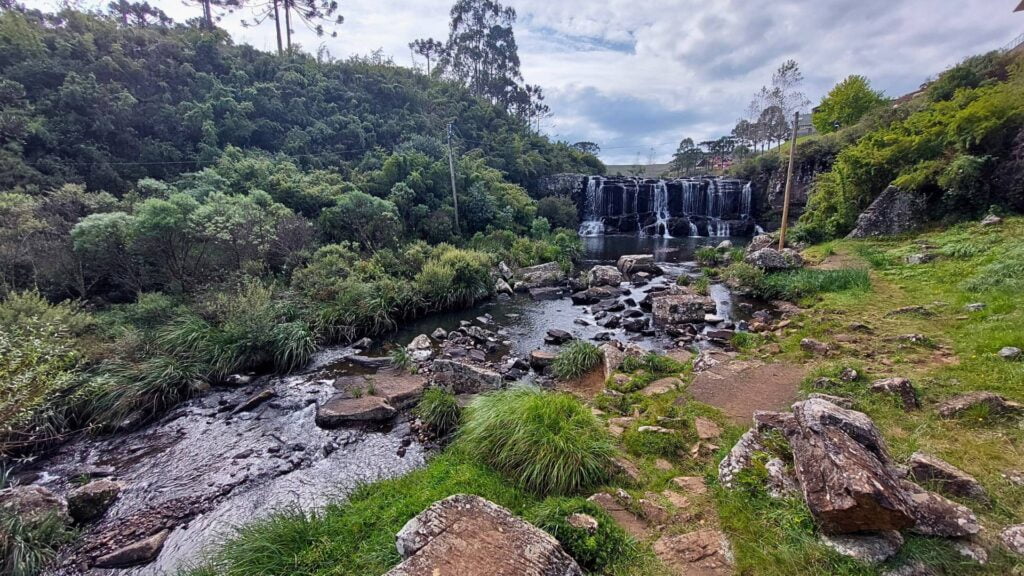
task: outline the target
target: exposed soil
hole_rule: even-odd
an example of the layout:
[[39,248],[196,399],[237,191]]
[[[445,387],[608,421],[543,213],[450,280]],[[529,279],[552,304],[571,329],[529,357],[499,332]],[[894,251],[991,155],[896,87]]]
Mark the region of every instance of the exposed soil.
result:
[[737,360],[724,353],[716,353],[712,356],[720,363],[696,375],[688,390],[695,400],[720,408],[735,424],[749,425],[754,412],[760,410],[785,410],[797,399],[799,384],[808,372],[805,366],[787,363],[765,363],[755,360]]

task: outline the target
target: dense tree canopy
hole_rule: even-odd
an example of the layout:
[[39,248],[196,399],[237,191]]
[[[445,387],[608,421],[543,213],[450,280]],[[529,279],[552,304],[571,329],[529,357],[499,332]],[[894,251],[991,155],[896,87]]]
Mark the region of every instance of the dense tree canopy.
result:
[[812,118],[813,125],[818,132],[825,133],[833,132],[841,127],[852,125],[861,119],[866,113],[885,102],[882,92],[872,90],[868,79],[859,75],[851,75],[831,89],[829,93],[823,97],[819,105],[814,111]]

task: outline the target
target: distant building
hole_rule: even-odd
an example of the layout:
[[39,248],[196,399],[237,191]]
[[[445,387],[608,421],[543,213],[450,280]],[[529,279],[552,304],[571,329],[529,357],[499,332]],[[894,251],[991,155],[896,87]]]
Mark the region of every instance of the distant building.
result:
[[811,113],[803,112],[800,113],[799,122],[797,128],[797,136],[799,137],[811,135],[817,133],[812,123],[812,119],[813,109]]

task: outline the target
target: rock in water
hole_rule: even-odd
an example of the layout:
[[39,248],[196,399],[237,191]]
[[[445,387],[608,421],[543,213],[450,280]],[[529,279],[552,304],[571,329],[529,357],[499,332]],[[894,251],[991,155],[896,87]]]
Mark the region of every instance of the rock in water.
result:
[[317,407],[315,419],[317,426],[327,429],[334,428],[344,425],[377,422],[392,418],[398,412],[384,398],[373,396],[364,396],[356,398],[350,398],[346,395],[339,395]]
[[787,248],[779,251],[774,248],[767,247],[746,255],[744,259],[746,263],[757,267],[767,271],[789,270],[799,268],[803,266],[803,260],[799,253],[794,250]]
[[911,503],[899,482],[887,465],[888,460],[880,435],[865,415],[838,407],[822,400],[808,400],[793,405],[797,428],[788,437],[793,454],[796,474],[808,506],[824,532],[828,534],[841,534],[865,531],[899,530],[913,526],[914,518]]
[[121,568],[145,564],[154,560],[159,554],[170,531],[164,530],[145,539],[116,550],[97,559],[94,566],[101,568]]
[[500,374],[492,370],[453,360],[438,359],[433,362],[432,371],[436,382],[443,385],[451,386],[455,393],[459,394],[468,393],[479,393],[502,388],[504,380]]
[[615,266],[601,265],[592,267],[588,274],[589,286],[609,286],[618,287],[623,280],[622,274]]
[[69,512],[72,518],[79,522],[86,522],[102,516],[118,496],[122,488],[120,483],[106,479],[98,479],[75,489],[70,492],[67,499]]
[[849,234],[848,238],[861,238],[881,236],[890,236],[908,233],[918,228],[927,219],[927,208],[924,196],[910,191],[903,191],[895,186],[888,186],[865,211],[859,215],[855,227]]
[[559,285],[566,281],[566,274],[557,262],[549,262],[543,264],[519,269],[516,275],[522,280],[515,285],[516,290],[523,291],[534,288],[549,287]]
[[407,523],[396,536],[396,546],[404,561],[384,576],[432,576],[439,575],[462,576],[479,575],[502,576],[583,576],[582,570],[553,537],[511,514],[508,510],[478,496],[458,494],[436,502]]
[[629,276],[637,272],[643,272],[653,275],[659,275],[663,273],[662,269],[656,265],[653,255],[642,254],[644,255],[624,255],[619,257],[616,268],[625,275]]

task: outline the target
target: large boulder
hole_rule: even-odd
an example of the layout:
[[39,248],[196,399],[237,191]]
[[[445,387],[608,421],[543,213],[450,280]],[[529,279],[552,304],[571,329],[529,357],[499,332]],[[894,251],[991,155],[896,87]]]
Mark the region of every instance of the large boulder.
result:
[[588,284],[591,286],[609,286],[618,287],[623,280],[623,276],[615,266],[601,265],[592,267],[588,274]]
[[880,435],[866,415],[839,407],[822,400],[812,399],[793,405],[796,426],[788,437],[794,460],[795,471],[808,506],[825,534],[841,534],[865,531],[899,530],[913,526],[915,522],[912,505],[899,480],[888,465],[889,460]]
[[105,478],[92,481],[71,491],[67,498],[69,515],[79,522],[86,522],[98,518],[104,514],[117,498],[122,488],[120,483]]
[[953,537],[963,537],[972,536],[979,533],[981,528],[977,518],[969,508],[947,499],[936,493],[923,490],[910,493],[910,497],[915,523],[911,531],[928,536]]
[[751,254],[765,248],[777,246],[778,242],[777,238],[767,234],[762,234],[753,237],[746,247],[745,250],[745,254]]
[[456,360],[438,359],[433,362],[432,369],[435,381],[439,384],[451,388],[456,394],[480,393],[501,388],[503,384],[503,378],[498,372]]
[[905,191],[895,186],[889,186],[878,196],[872,204],[859,215],[855,227],[849,234],[848,238],[860,238],[899,235],[909,233],[920,227],[927,219],[927,207],[924,196],[911,191]]
[[495,576],[582,576],[583,572],[573,559],[564,551],[557,540],[545,532],[516,517],[504,508],[475,495],[457,494],[436,502],[406,523],[396,537],[396,548],[404,560],[384,576],[467,576],[483,574]]
[[710,300],[706,297],[694,294],[682,293],[670,293],[666,292],[654,295],[651,299],[652,313],[655,324],[663,326],[692,323],[699,323],[704,321],[707,306]]
[[744,257],[744,261],[748,264],[752,265],[767,271],[774,271],[795,269],[803,266],[803,259],[797,251],[787,248],[780,251],[771,247],[767,247],[756,251],[749,253]]
[[339,394],[317,407],[315,418],[315,422],[319,427],[327,429],[334,428],[345,425],[364,424],[388,420],[395,416],[397,410],[388,403],[384,398],[376,396],[364,396],[353,398],[346,394]]
[[594,286],[572,294],[571,297],[573,304],[578,305],[594,304],[601,301],[618,297],[622,293],[617,287],[605,286]]
[[526,291],[535,288],[548,287],[560,285],[566,281],[567,277],[565,273],[557,262],[550,262],[542,264],[519,269],[516,274],[518,281],[515,285],[516,291]]
[[616,266],[618,270],[628,277],[633,274],[639,272],[643,272],[653,275],[659,275],[663,273],[662,269],[656,264],[653,255],[645,254],[640,255],[624,255],[619,258]]

